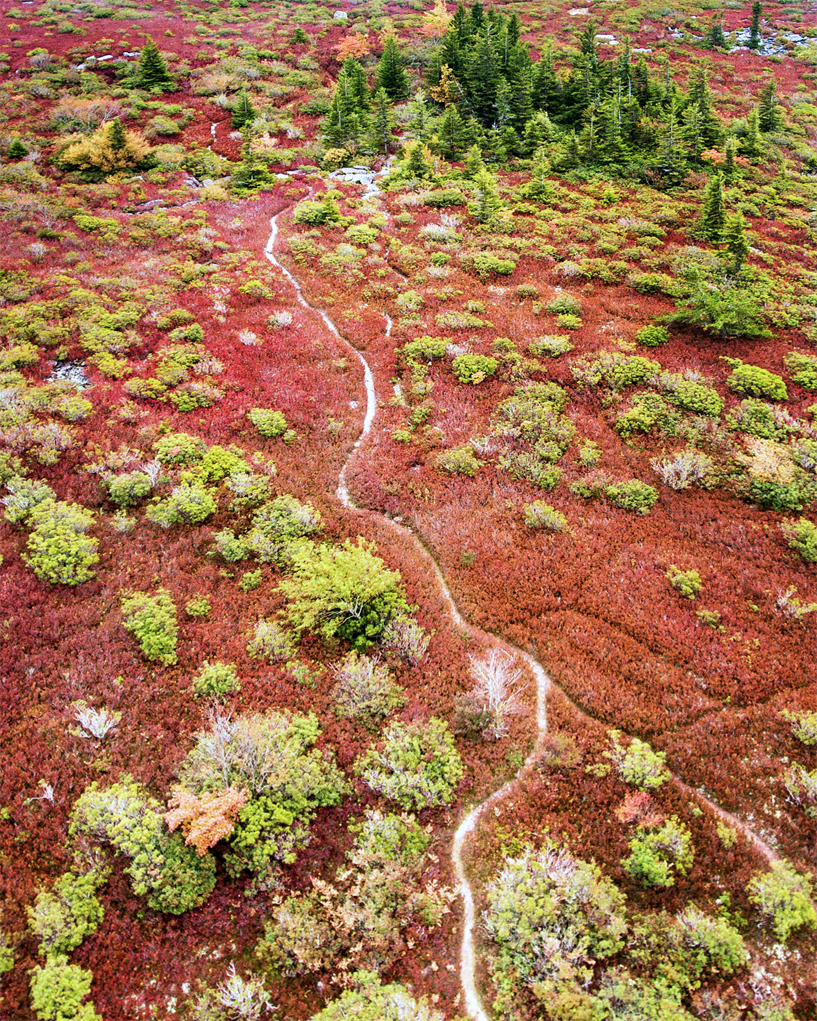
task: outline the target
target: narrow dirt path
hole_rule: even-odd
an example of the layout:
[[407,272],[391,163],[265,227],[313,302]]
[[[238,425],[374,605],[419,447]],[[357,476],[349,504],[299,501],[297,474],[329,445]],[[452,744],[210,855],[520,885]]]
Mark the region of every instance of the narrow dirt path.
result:
[[[438,563],[421,538],[410,528],[384,515],[379,515],[398,533],[415,546],[436,578],[441,594],[454,623],[489,646],[494,646],[525,662],[536,682],[537,736],[532,750],[516,775],[468,813],[459,824],[452,843],[452,867],[458,883],[464,911],[460,963],[460,975],[467,1014],[474,1021],[492,1021],[483,1006],[477,987],[474,930],[477,922],[474,897],[463,860],[464,847],[482,815],[505,798],[522,773],[534,766],[547,730],[547,697],[550,692],[559,693],[584,719],[593,719],[581,709],[549,678],[541,664],[527,652],[493,634],[486,632],[464,620]],[[300,283],[277,258],[274,251],[278,230],[278,218],[287,210],[282,210],[271,221],[271,233],[263,254],[292,285],[299,303],[321,319],[331,334],[358,359],[363,369],[367,403],[362,429],[340,472],[336,495],[344,508],[361,512],[365,510],[356,506],[350,497],[346,482],[347,468],[371,430],[377,407],[373,373],[363,354],[342,336],[329,316],[321,309],[314,306],[304,297]],[[747,825],[700,792],[672,776],[679,788],[705,805],[728,825],[741,833],[769,863],[779,860],[779,855]],[[392,319],[384,313],[386,322],[385,335],[391,335]]]

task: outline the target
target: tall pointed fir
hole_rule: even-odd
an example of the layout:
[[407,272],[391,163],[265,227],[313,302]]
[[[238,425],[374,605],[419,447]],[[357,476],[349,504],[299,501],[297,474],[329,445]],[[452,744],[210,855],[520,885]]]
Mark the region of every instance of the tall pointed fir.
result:
[[747,129],[746,134],[741,143],[743,151],[749,158],[756,158],[762,154],[764,148],[764,144],[760,138],[759,117],[757,107],[749,113],[747,120]]
[[692,78],[685,111],[683,135],[691,158],[698,160],[702,151],[718,146],[722,141],[724,133],[723,126],[713,110],[713,99],[709,88],[707,70],[704,65],[700,65]]
[[725,225],[726,221],[723,190],[723,179],[720,173],[714,173],[710,179],[705,193],[701,221],[700,232],[703,237],[714,243],[722,243]]
[[480,224],[489,224],[494,221],[501,208],[501,201],[499,196],[496,178],[485,167],[474,177],[474,202],[468,207]]
[[728,269],[730,276],[734,277],[738,276],[749,254],[750,246],[745,233],[745,224],[742,214],[740,212],[729,218],[722,238],[726,245],[726,252],[729,260]]
[[110,123],[107,136],[107,143],[109,148],[114,152],[121,152],[127,147],[127,136],[119,118],[114,118]]
[[405,61],[398,47],[395,37],[391,35],[385,39],[383,51],[376,73],[376,79],[377,87],[383,89],[392,101],[401,101],[407,98],[410,92],[410,86],[408,76],[405,69]]
[[173,81],[164,58],[153,40],[148,37],[142,49],[135,77],[137,84],[143,88],[165,90],[173,85]]
[[246,87],[243,87],[240,93],[235,107],[232,112],[231,119],[231,125],[234,130],[240,130],[248,123],[252,124],[256,117],[256,112],[251,102],[247,92]]
[[704,40],[706,46],[710,49],[727,49],[727,44],[722,24],[722,15],[714,17],[706,34]]
[[562,89],[554,68],[551,48],[549,46],[541,56],[533,71],[532,84],[532,104],[535,109],[544,111],[551,117],[558,115],[561,111]]
[[766,133],[779,131],[783,124],[776,88],[776,82],[772,78],[761,92],[758,110],[758,127],[761,132]]
[[452,104],[447,108],[437,131],[437,150],[448,160],[456,160],[460,158],[467,143],[467,132],[465,124],[456,106]]
[[344,63],[339,74],[335,91],[328,113],[322,124],[323,138],[326,145],[331,148],[345,149],[354,152],[361,146],[368,131],[370,119],[370,97],[364,69],[356,60],[349,58]]
[[752,6],[750,28],[749,49],[756,51],[760,49],[761,45],[760,23],[762,12],[762,8],[760,0],[754,0]]
[[396,141],[392,131],[394,125],[388,93],[382,88],[378,88],[373,98],[373,104],[369,134],[369,147],[374,151],[386,154]]

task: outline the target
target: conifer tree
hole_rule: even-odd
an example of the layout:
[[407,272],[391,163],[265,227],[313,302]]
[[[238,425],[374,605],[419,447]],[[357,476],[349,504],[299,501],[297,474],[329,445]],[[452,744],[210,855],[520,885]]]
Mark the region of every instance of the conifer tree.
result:
[[479,223],[488,224],[494,221],[501,207],[496,179],[485,167],[476,174],[474,181],[474,201],[469,208]]
[[15,136],[9,146],[7,153],[7,157],[12,160],[17,160],[24,159],[28,154],[28,149],[19,137],[20,136]]
[[701,65],[692,79],[684,117],[684,125],[683,134],[690,156],[697,161],[702,151],[718,146],[723,138],[723,127],[713,110],[713,104],[706,67]]
[[540,110],[530,117],[525,125],[524,144],[524,152],[528,155],[535,152],[542,147],[551,143],[554,138],[554,129],[549,117],[545,111]]
[[713,18],[704,40],[707,47],[711,49],[727,49],[727,44],[722,25],[721,17],[717,16]]
[[725,183],[730,183],[734,180],[737,174],[737,168],[735,158],[737,143],[735,137],[730,137],[727,141],[725,147],[725,160],[722,171]]
[[252,124],[256,117],[256,112],[251,102],[247,92],[246,87],[244,87],[239,95],[236,107],[232,110],[231,125],[234,130],[241,130],[247,123]]
[[110,123],[108,133],[108,145],[113,152],[120,152],[124,150],[127,144],[127,139],[125,131],[118,117],[114,118]]
[[551,116],[556,116],[560,112],[562,89],[554,69],[551,49],[548,47],[541,56],[533,71],[531,100],[534,108],[538,110],[543,110]]
[[493,123],[496,106],[497,90],[501,79],[498,58],[492,38],[484,33],[479,38],[467,66],[466,81],[476,116],[485,124]]
[[405,151],[404,159],[399,169],[400,177],[408,179],[425,180],[434,180],[435,176],[427,147],[418,140],[409,145]]
[[745,233],[745,223],[742,215],[739,211],[734,217],[730,217],[723,235],[723,239],[726,245],[727,256],[731,260],[729,266],[729,274],[734,277],[738,276],[750,251],[750,246]]
[[763,143],[760,137],[759,120],[758,110],[755,108],[749,114],[747,120],[747,133],[742,142],[742,146],[744,151],[749,157],[754,158],[758,157],[763,152]]
[[465,178],[474,180],[481,171],[486,169],[482,157],[480,147],[476,145],[472,145],[469,149],[467,154],[465,168]]
[[156,89],[163,90],[172,86],[173,81],[164,58],[152,38],[148,38],[142,49],[136,73],[136,81],[139,86],[149,89]]
[[274,183],[274,179],[270,175],[268,167],[262,164],[252,147],[254,137],[251,122],[246,122],[241,130],[242,138],[242,146],[241,150],[242,162],[232,176],[231,185],[233,192],[240,196],[252,195],[267,185]]
[[767,133],[779,131],[783,123],[780,111],[780,106],[776,90],[776,82],[772,78],[761,92],[758,110],[758,124],[760,132]]
[[372,150],[387,153],[396,140],[392,132],[394,125],[388,93],[382,88],[378,88],[373,99],[373,108],[369,138],[369,146]]
[[405,61],[398,47],[395,37],[391,35],[385,39],[383,51],[376,73],[377,87],[383,89],[392,101],[401,101],[407,98],[410,91],[409,80],[405,70]]
[[293,33],[290,40],[292,44],[296,45],[303,44],[309,44],[311,40],[309,36],[303,28],[302,26],[297,26]]
[[761,45],[760,22],[762,12],[762,8],[760,0],[754,0],[752,7],[750,27],[749,50],[759,50]]
[[419,92],[410,106],[410,113],[409,128],[413,137],[424,142],[429,132],[429,125],[430,111],[423,92]]
[[448,160],[458,159],[464,149],[467,139],[467,134],[464,121],[456,106],[452,104],[448,107],[438,130],[437,150]]
[[356,60],[349,58],[344,63],[339,74],[335,91],[328,114],[322,125],[324,142],[331,148],[347,148],[353,150],[360,146],[369,128],[370,114],[370,97],[364,69]]
[[725,213],[723,189],[723,179],[720,173],[714,173],[711,177],[705,193],[700,232],[702,236],[711,242],[720,243],[723,239],[725,224]]

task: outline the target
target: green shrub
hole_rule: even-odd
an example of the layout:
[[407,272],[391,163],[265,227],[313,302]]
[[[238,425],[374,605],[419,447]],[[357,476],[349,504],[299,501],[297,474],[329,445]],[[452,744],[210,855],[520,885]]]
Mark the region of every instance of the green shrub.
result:
[[582,319],[578,316],[568,313],[563,313],[556,317],[557,326],[563,329],[574,330],[580,329],[583,324]]
[[672,418],[666,403],[660,396],[651,391],[635,393],[631,400],[631,407],[619,415],[615,422],[614,427],[623,439],[627,439],[634,433],[649,433],[656,425],[660,428],[671,426]]
[[206,445],[200,438],[184,433],[170,433],[159,438],[154,445],[154,450],[157,458],[162,464],[179,465],[189,465],[201,460],[207,450]]
[[[624,946],[627,924],[624,894],[594,864],[574,858],[564,846],[546,838],[540,850],[526,850],[518,857],[505,859],[497,877],[488,887],[488,907],[484,923],[488,936],[499,948],[495,967],[502,998],[497,1005],[508,1017],[513,1015],[504,1009],[513,1006],[517,985],[545,989],[549,983],[569,975],[581,982],[589,982],[593,975],[593,964],[618,952]],[[563,1018],[584,1016],[566,1014]]]
[[303,201],[296,207],[293,219],[293,223],[317,226],[327,223],[338,222],[341,218],[336,200],[328,195],[325,199],[317,201]]
[[574,346],[567,335],[553,335],[537,338],[529,342],[528,349],[534,357],[557,357],[572,350]]
[[749,962],[749,956],[739,931],[723,917],[714,918],[706,915],[693,904],[689,904],[677,917],[683,933],[683,940],[691,966],[696,976],[705,970],[714,969],[728,975],[740,970]]
[[674,589],[678,591],[687,598],[694,600],[697,594],[701,591],[702,585],[701,579],[699,573],[693,569],[685,572],[673,564],[669,568],[665,575]]
[[109,499],[119,507],[127,507],[136,506],[150,491],[152,487],[150,479],[145,473],[136,471],[119,475],[107,481],[106,485],[108,490]]
[[195,695],[206,697],[220,697],[230,693],[240,691],[235,664],[205,661],[200,669],[193,679],[193,691]]
[[[512,477],[530,482],[540,488],[548,491],[554,489],[561,480],[563,473],[561,468],[547,461],[536,452],[523,452],[513,453],[501,456],[498,462],[500,468],[507,470]],[[553,452],[557,457],[560,452],[556,446]]]
[[793,712],[784,709],[780,712],[784,719],[791,723],[793,736],[804,744],[810,747],[817,745],[817,712]]
[[778,375],[760,367],[742,363],[736,360],[729,359],[734,369],[726,381],[731,390],[737,393],[744,393],[754,397],[776,401],[789,399],[784,380]]
[[436,189],[422,194],[422,200],[424,204],[437,208],[442,208],[454,206],[464,206],[466,203],[466,198],[461,192],[454,189]]
[[255,554],[262,563],[276,563],[280,565],[288,565],[296,551],[304,545],[304,540],[322,530],[321,515],[311,504],[302,503],[290,494],[283,494],[264,504],[253,513],[250,529],[243,541],[246,549]]
[[39,1021],[103,1021],[91,1002],[81,1003],[90,991],[93,978],[92,972],[70,963],[65,955],[54,955],[48,957],[44,965],[36,965],[31,971],[30,990],[31,1007]]
[[297,550],[293,557],[293,577],[280,582],[280,588],[289,601],[284,613],[297,633],[312,632],[330,642],[336,639],[348,641],[357,651],[366,651],[381,635],[389,621],[407,611],[408,607],[399,572],[387,570],[381,559],[374,554],[375,547],[359,537],[357,545],[348,539],[340,546],[306,546]]
[[785,521],[780,524],[780,530],[788,542],[789,548],[793,550],[805,561],[809,563],[817,563],[817,525],[805,518],[800,518],[797,522]]
[[164,666],[177,664],[176,648],[177,634],[176,609],[169,591],[160,588],[155,596],[140,592],[122,598],[122,609],[124,616],[124,627],[133,634],[139,643],[141,651],[148,660],[160,662]]
[[678,291],[678,283],[673,277],[663,273],[653,272],[644,272],[632,271],[627,278],[627,284],[640,293],[645,294],[664,293],[674,297]]
[[783,360],[789,373],[791,380],[809,391],[817,391],[817,358],[798,352],[792,351]]
[[563,514],[543,501],[537,501],[523,504],[523,516],[526,527],[532,530],[538,530],[542,529],[560,532],[567,530],[567,519]]
[[672,381],[666,389],[668,400],[677,406],[696,415],[712,417],[718,417],[723,409],[725,403],[715,389],[687,379],[679,379]]
[[284,416],[280,411],[270,409],[254,408],[247,413],[249,419],[260,435],[266,438],[276,438],[285,434],[288,429],[288,425]]
[[762,438],[778,441],[784,441],[796,427],[791,420],[780,413],[781,409],[754,398],[747,398],[731,409],[725,420],[729,428]]
[[779,860],[771,863],[769,872],[762,873],[751,879],[747,886],[749,899],[763,915],[770,919],[772,930],[781,942],[785,942],[793,930],[804,927],[817,928],[817,915],[812,899],[811,875],[800,875],[787,860]]
[[619,743],[619,732],[613,730],[610,735],[613,745],[613,749],[610,755],[616,765],[619,774],[624,781],[646,791],[656,790],[670,779],[671,775],[665,764],[666,756],[664,752],[656,752],[646,743],[637,738],[633,738],[625,750]]
[[612,362],[605,372],[605,378],[608,385],[617,391],[643,382],[659,372],[661,367],[659,363],[640,356],[625,356]]
[[185,611],[189,617],[205,617],[211,612],[211,605],[209,599],[204,596],[198,596],[193,598],[186,604]]
[[173,488],[168,498],[159,501],[147,508],[145,516],[151,522],[165,528],[183,524],[200,524],[217,511],[217,503],[209,491],[199,484],[184,484]]
[[346,988],[338,998],[331,1001],[312,1017],[311,1021],[344,1021],[353,1017],[357,1021],[444,1021],[443,1013],[431,1006],[426,996],[419,1000],[405,987],[397,983],[382,985],[376,971],[359,972],[352,973],[353,988]]
[[271,662],[278,662],[288,660],[295,652],[295,645],[291,635],[273,621],[259,620],[256,624],[253,632],[253,636],[247,646],[247,654],[254,659],[266,659]]
[[423,361],[430,361],[438,358],[442,358],[446,355],[447,346],[450,342],[447,338],[424,336],[419,337],[403,346],[402,351],[404,357],[408,362]]
[[581,299],[575,296],[562,293],[550,300],[545,306],[548,312],[557,315],[565,314],[577,316],[581,316],[582,306]]
[[453,792],[464,773],[462,761],[456,750],[453,738],[445,722],[433,717],[429,721],[406,724],[396,720],[385,732],[381,750],[372,748],[356,762],[356,770],[371,789],[389,799],[396,801],[405,809],[422,809],[430,805],[449,804],[453,798]]
[[669,342],[669,334],[666,328],[662,326],[653,324],[649,324],[638,330],[635,335],[636,340],[640,345],[648,347],[655,347]]
[[605,487],[604,494],[613,505],[629,511],[643,514],[647,514],[658,499],[658,491],[653,487],[636,479],[611,485]]
[[476,385],[495,373],[499,364],[497,360],[491,357],[477,354],[462,354],[454,358],[452,365],[452,371],[459,382],[472,385]]
[[104,915],[104,910],[96,896],[97,889],[105,878],[104,874],[92,873],[78,876],[69,871],[58,878],[51,890],[41,890],[37,895],[33,906],[27,908],[29,928],[40,940],[39,953],[46,957],[68,953],[80,946],[87,936],[96,931]]
[[437,467],[451,474],[464,474],[471,478],[484,463],[476,458],[470,445],[440,452],[435,459]]
[[69,833],[71,838],[107,842],[120,854],[131,860],[125,871],[130,876],[136,896],[147,896],[148,907],[165,913],[180,914],[199,906],[208,898],[216,883],[216,860],[208,853],[200,856],[194,848],[186,845],[180,832],[168,833],[165,824],[164,807],[128,775],[122,781],[102,790],[94,783],[85,790],[73,807],[70,818]]
[[196,743],[178,770],[182,787],[198,795],[208,791],[220,791],[229,786],[248,791],[251,797],[240,811],[237,823],[230,837],[231,851],[224,857],[230,875],[237,875],[245,869],[259,873],[265,872],[273,861],[292,863],[295,859],[295,850],[309,839],[308,826],[320,807],[338,804],[348,789],[331,753],[313,747],[321,732],[317,717],[286,711],[269,711],[238,716],[214,715],[210,730],[196,734]]
[[92,512],[80,506],[61,501],[43,500],[27,513],[26,520],[32,530],[27,541],[27,553],[22,557],[38,578],[53,584],[77,585],[93,577],[91,567],[99,561],[98,540],[85,534],[95,519]]
[[379,232],[373,228],[363,224],[356,224],[351,226],[345,231],[345,235],[352,244],[368,246],[377,240]]
[[478,275],[484,279],[493,273],[499,275],[508,275],[512,274],[516,267],[516,263],[513,259],[502,257],[496,254],[489,252],[481,252],[473,256],[473,266]]
[[406,699],[402,689],[392,678],[387,666],[370,657],[352,651],[333,669],[337,680],[330,694],[334,702],[337,715],[347,718],[362,718],[364,722],[370,725],[379,717],[385,717],[405,704]]
[[647,887],[654,886],[665,888],[674,885],[674,872],[685,876],[691,868],[694,860],[694,852],[691,835],[687,827],[673,816],[657,828],[642,828],[629,840],[630,856],[622,860],[622,864],[630,875]]

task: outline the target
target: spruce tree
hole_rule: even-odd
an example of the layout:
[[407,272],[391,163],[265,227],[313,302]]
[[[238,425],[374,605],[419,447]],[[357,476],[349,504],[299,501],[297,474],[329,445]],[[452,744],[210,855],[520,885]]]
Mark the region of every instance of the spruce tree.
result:
[[499,197],[496,178],[484,167],[474,178],[474,201],[470,207],[471,211],[479,223],[488,224],[494,221],[501,208],[501,201]]
[[731,183],[735,178],[737,174],[737,168],[735,158],[737,143],[735,137],[731,137],[726,141],[725,152],[726,158],[722,169],[723,176],[726,183]]
[[438,136],[437,149],[447,160],[454,160],[459,158],[466,143],[467,135],[464,122],[456,106],[450,105],[447,109],[437,132]]
[[760,22],[762,11],[760,0],[754,0],[752,7],[750,28],[749,49],[755,51],[759,50],[761,45]]
[[711,242],[720,243],[723,239],[725,224],[725,213],[723,189],[723,179],[720,173],[714,173],[709,181],[704,198],[704,204],[702,214],[700,232],[702,236]]
[[541,56],[533,71],[531,100],[534,109],[544,111],[551,116],[556,116],[561,112],[562,89],[554,69],[551,49],[549,47]]
[[717,16],[713,18],[704,40],[707,47],[711,49],[726,49],[727,45],[720,17]]
[[247,93],[246,87],[243,87],[238,99],[237,104],[232,112],[231,121],[231,125],[234,130],[241,130],[245,124],[252,124],[256,117],[256,112]]
[[327,116],[322,124],[323,138],[329,148],[347,148],[353,151],[360,146],[369,128],[370,112],[370,98],[365,72],[358,62],[350,58],[344,62],[339,74],[335,91]]
[[119,119],[120,118],[116,118],[111,121],[109,126],[107,140],[109,148],[115,152],[122,152],[126,147],[127,143],[127,139],[125,131]]
[[550,144],[554,137],[554,128],[546,112],[540,110],[527,120],[525,127],[524,140],[524,151],[527,156],[534,153],[542,147]]
[[148,37],[142,49],[136,75],[137,84],[143,88],[164,90],[172,86],[173,81],[164,58],[153,40]]
[[391,113],[389,97],[383,88],[378,88],[373,99],[373,109],[369,134],[369,147],[376,152],[388,153],[389,149],[396,141],[392,131],[394,123]]
[[395,37],[391,35],[385,39],[383,51],[376,73],[377,87],[383,89],[392,101],[400,101],[405,99],[409,96],[410,90],[409,80],[405,70],[405,61],[399,50]]
[[779,131],[783,123],[780,111],[780,106],[776,91],[776,82],[772,78],[761,92],[758,110],[758,127],[761,132],[766,133]]
[[293,33],[290,40],[293,45],[308,44],[311,42],[310,38],[302,26],[297,26]]
[[755,108],[749,114],[747,120],[747,131],[746,135],[742,141],[742,147],[747,156],[754,158],[758,157],[763,152],[763,143],[760,137],[759,120],[758,110]]
[[465,166],[465,177],[473,181],[481,171],[486,169],[482,157],[482,153],[480,147],[476,145],[472,145],[469,149],[467,154]]
[[713,102],[708,83],[707,68],[701,64],[692,79],[684,116],[683,136],[688,148],[689,154],[693,159],[698,159],[702,151],[719,146],[724,135],[723,126],[713,110]]
[[15,136],[9,146],[7,153],[7,157],[12,160],[17,160],[24,159],[28,154],[28,149],[18,136]]
[[730,217],[723,235],[723,239],[726,245],[726,251],[730,262],[728,268],[730,275],[734,277],[738,276],[750,251],[750,246],[745,233],[745,224],[742,214],[738,212],[734,217]]

